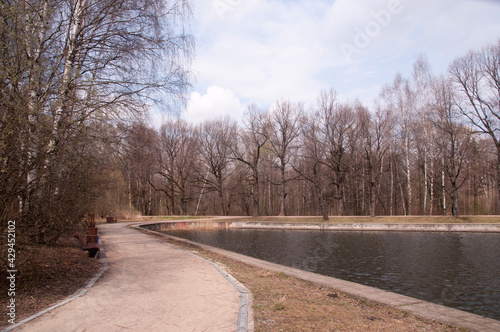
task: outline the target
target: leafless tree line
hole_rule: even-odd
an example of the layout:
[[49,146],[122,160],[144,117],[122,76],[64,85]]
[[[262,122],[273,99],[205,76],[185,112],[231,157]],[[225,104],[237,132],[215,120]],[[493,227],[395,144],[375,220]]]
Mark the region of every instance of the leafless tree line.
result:
[[[129,203],[144,214],[275,215],[321,215],[326,219],[331,215],[390,215],[499,214],[500,180],[500,42],[459,58],[451,64],[447,75],[434,76],[425,57],[419,57],[415,63],[412,77],[397,76],[383,88],[376,106],[371,111],[359,102],[340,101],[334,90],[321,92],[315,105],[307,108],[302,104],[280,99],[269,111],[261,110],[255,105],[249,106],[241,125],[229,118],[208,121],[197,126],[172,118],[158,130],[142,125],[132,126],[125,146],[124,159],[131,160],[125,169],[130,189]],[[135,150],[141,155],[134,157]]]
[[[73,228],[85,214],[94,209],[104,192],[113,199],[108,189],[115,187],[117,182],[124,181],[121,172],[116,173],[119,156],[117,147],[122,143],[120,124],[140,115],[151,103],[158,102],[162,105],[173,105],[189,86],[189,61],[194,45],[191,37],[183,31],[190,16],[190,2],[182,0],[8,0],[0,2],[0,186],[0,228],[4,229],[9,219],[18,219],[18,232],[36,243],[55,242],[62,233]],[[160,96],[167,96],[165,100],[160,100]]]

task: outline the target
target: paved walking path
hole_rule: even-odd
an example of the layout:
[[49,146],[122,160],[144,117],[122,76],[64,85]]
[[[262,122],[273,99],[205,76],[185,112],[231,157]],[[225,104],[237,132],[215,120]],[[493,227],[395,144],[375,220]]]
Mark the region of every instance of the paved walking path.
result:
[[240,292],[216,270],[211,264],[138,231],[128,228],[125,223],[98,225],[101,240],[104,245],[109,266],[106,272],[86,294],[19,327],[15,331],[140,331],[236,331],[238,323],[238,313],[240,302]]

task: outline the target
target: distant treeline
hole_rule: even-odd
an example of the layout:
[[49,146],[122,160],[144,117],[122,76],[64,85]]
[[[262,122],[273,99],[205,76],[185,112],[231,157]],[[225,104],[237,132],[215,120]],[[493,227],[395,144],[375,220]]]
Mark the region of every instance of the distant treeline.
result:
[[213,215],[324,215],[393,215],[500,214],[500,42],[456,59],[450,66],[447,75],[434,76],[427,61],[422,55],[415,63],[412,77],[406,78],[398,75],[382,89],[379,100],[373,109],[368,109],[359,102],[343,102],[338,99],[334,90],[321,92],[315,104],[307,106],[281,99],[269,110],[261,110],[255,105],[249,106],[241,126],[229,118],[207,121],[197,126],[175,119],[167,121],[159,130],[140,124],[129,126],[122,148],[123,166],[123,191],[128,191],[128,204],[146,215],[169,214]]

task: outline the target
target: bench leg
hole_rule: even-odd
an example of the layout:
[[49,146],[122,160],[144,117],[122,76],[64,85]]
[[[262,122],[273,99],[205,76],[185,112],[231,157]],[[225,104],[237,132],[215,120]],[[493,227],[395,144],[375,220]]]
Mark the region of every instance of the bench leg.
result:
[[88,251],[88,257],[95,258],[99,251],[99,249],[97,248],[90,248],[92,249],[87,249]]

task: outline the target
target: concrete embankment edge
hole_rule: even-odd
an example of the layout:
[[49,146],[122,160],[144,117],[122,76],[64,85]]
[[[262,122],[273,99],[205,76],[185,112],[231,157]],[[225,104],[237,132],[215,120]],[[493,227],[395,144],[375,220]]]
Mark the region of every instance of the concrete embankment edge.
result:
[[[294,277],[328,287],[365,299],[397,308],[401,310],[406,311],[426,319],[430,319],[448,324],[465,328],[472,331],[500,331],[500,321],[463,311],[398,294],[367,286],[343,280],[297,269],[269,262],[195,242],[162,233],[155,231],[167,228],[165,223],[147,223],[139,226],[143,229],[154,229],[153,233],[169,238],[186,243],[195,245],[209,251],[217,253],[238,261],[261,268],[277,272],[282,272]],[[213,223],[218,224],[216,228],[223,228],[222,223]],[[496,232],[495,228],[492,230],[481,232]],[[204,223],[204,228],[207,228],[208,224]],[[500,226],[500,225],[489,225],[492,226]]]
[[233,222],[230,228],[281,229],[293,229],[314,230],[337,231],[404,231],[419,232],[423,231],[428,232],[500,232],[500,224],[448,224],[438,223],[432,224],[428,223],[422,224],[396,223],[391,224],[363,223],[317,223],[313,224],[295,223],[283,223],[247,222]]
[[277,229],[300,230],[346,231],[395,231],[402,232],[406,231],[411,232],[465,232],[488,233],[500,233],[500,223],[490,224],[457,224],[435,223],[410,224],[406,223],[391,223],[387,224],[369,223],[288,223],[262,222],[238,221],[213,221],[209,220],[201,221],[191,220],[182,222],[155,222],[145,223],[149,229],[157,231],[175,229]]

